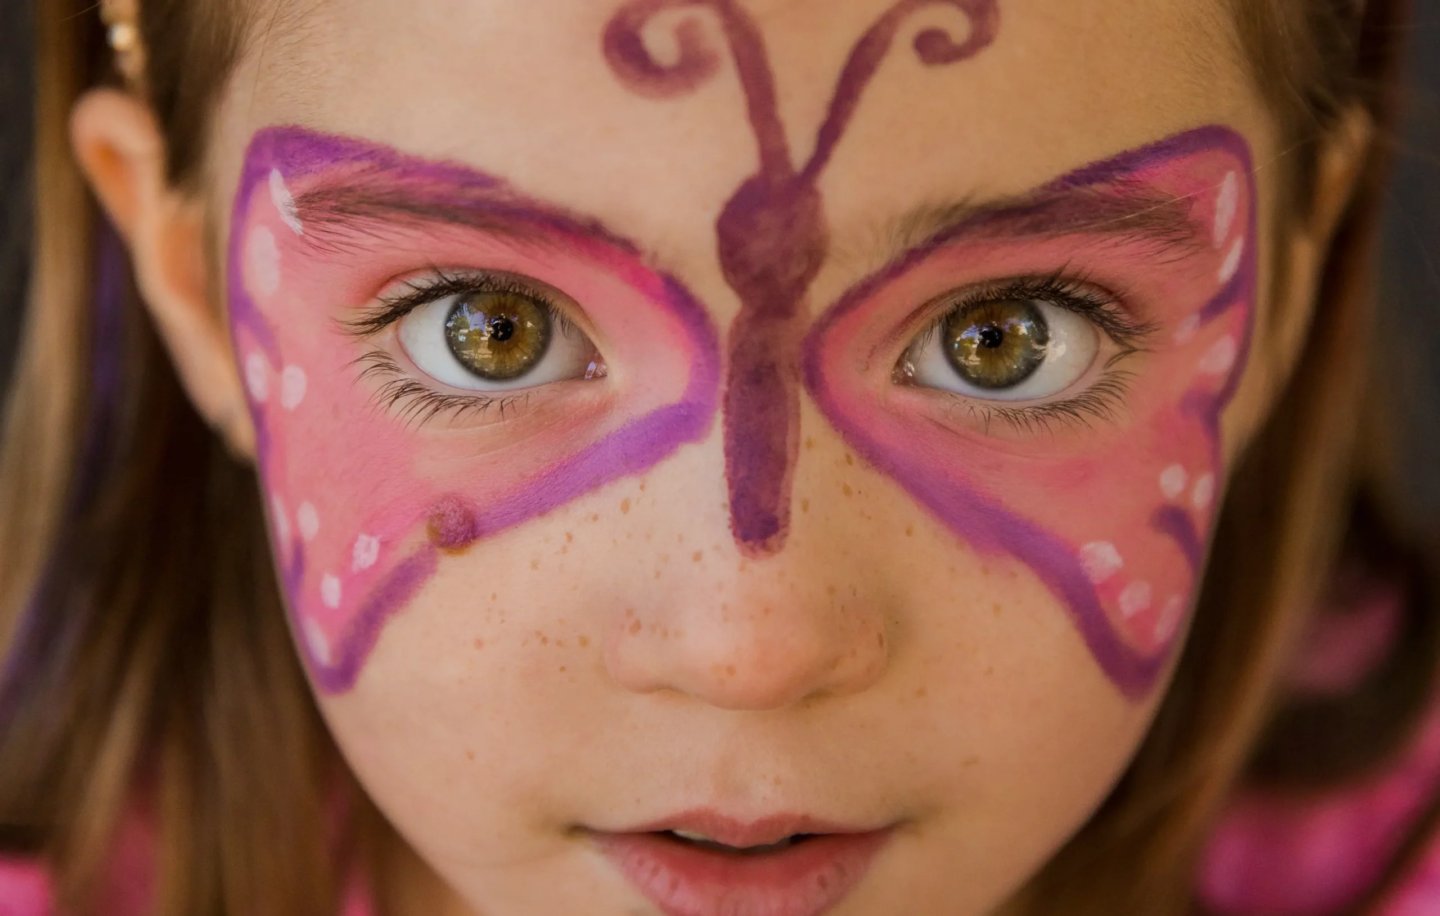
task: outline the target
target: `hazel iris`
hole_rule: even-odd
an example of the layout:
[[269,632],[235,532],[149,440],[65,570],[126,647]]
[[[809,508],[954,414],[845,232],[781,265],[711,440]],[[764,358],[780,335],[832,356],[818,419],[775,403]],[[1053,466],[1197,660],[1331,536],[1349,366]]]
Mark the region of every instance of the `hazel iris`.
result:
[[466,369],[486,381],[504,381],[516,379],[532,370],[547,353],[553,334],[553,321],[548,307],[542,302],[520,293],[507,291],[476,291],[461,297],[451,311],[445,322],[445,337],[448,348]]
[[941,329],[946,357],[959,375],[969,383],[980,388],[993,390],[1013,387],[1031,376],[1044,362],[1050,338],[1049,328],[1040,310],[1034,302],[1020,299],[1007,299],[983,303],[959,310],[944,322]]

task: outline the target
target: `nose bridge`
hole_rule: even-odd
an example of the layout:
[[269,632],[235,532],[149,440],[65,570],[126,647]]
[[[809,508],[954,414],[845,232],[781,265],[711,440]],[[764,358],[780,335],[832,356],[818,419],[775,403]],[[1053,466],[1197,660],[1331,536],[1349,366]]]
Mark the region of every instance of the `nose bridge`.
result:
[[882,614],[798,567],[808,562],[789,550],[761,562],[737,561],[733,572],[717,585],[711,580],[674,593],[660,606],[627,609],[606,642],[606,664],[612,679],[633,692],[676,691],[723,710],[762,710],[782,708],[819,695],[842,695],[863,690],[883,674],[890,646]]

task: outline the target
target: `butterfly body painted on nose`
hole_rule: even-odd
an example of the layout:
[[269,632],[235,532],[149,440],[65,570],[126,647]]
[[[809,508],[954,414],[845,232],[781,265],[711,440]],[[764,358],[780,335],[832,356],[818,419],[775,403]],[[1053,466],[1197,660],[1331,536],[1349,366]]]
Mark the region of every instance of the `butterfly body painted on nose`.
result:
[[716,55],[705,46],[693,22],[685,21],[675,30],[680,59],[666,65],[652,58],[641,33],[657,13],[678,8],[708,7],[719,16],[735,60],[759,154],[760,171],[742,184],[723,210],[716,227],[719,262],[727,282],[743,305],[730,330],[724,410],[725,448],[732,531],[738,547],[752,558],[770,555],[782,548],[789,528],[791,483],[799,444],[800,346],[804,336],[805,298],[829,251],[829,231],[816,182],[850,121],[859,100],[906,18],[928,6],[948,6],[963,12],[970,29],[964,41],[956,41],[942,29],[925,29],[915,38],[914,49],[920,60],[931,67],[966,60],[992,43],[999,25],[996,0],[897,0],[857,42],[841,74],[810,159],[797,171],[777,111],[773,76],[757,23],[734,0],[634,0],[616,13],[606,31],[604,47],[613,70],[627,85],[648,96],[663,98],[693,90],[718,70]]

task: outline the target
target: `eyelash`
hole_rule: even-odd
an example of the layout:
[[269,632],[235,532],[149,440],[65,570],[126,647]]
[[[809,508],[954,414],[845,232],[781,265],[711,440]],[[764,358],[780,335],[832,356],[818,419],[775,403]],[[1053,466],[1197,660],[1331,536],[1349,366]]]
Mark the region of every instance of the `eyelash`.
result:
[[918,341],[924,346],[951,315],[994,301],[1006,299],[1040,300],[1071,310],[1089,319],[1121,348],[1105,362],[1102,376],[1077,395],[1057,402],[1017,407],[983,403],[954,392],[936,391],[952,400],[953,406],[966,410],[972,420],[978,422],[987,434],[992,424],[1000,421],[1018,433],[1030,434],[1052,431],[1056,425],[1088,428],[1092,420],[1111,421],[1122,402],[1134,373],[1115,368],[1128,357],[1147,350],[1144,345],[1155,329],[1154,323],[1139,321],[1118,306],[1115,297],[1102,293],[1082,276],[1058,272],[1046,276],[1028,277],[983,286],[947,303],[947,307],[929,322]]
[[[928,324],[921,337],[927,342],[949,316],[995,300],[1010,298],[1046,301],[1089,318],[1122,349],[1106,361],[1103,376],[1076,396],[1052,403],[1015,407],[984,404],[955,393],[942,392],[988,432],[993,422],[1002,422],[1019,434],[1052,431],[1055,425],[1088,427],[1092,420],[1111,421],[1123,400],[1133,373],[1115,368],[1129,356],[1145,351],[1144,342],[1155,329],[1152,323],[1139,321],[1118,307],[1113,297],[1101,293],[1082,277],[1059,272],[1047,276],[1029,277],[981,287],[952,302]],[[419,427],[444,414],[454,419],[470,414],[483,415],[497,409],[502,422],[529,403],[529,392],[505,396],[447,394],[438,392],[409,376],[389,353],[377,348],[357,358],[361,379],[383,379],[373,401]],[[407,282],[405,291],[381,298],[380,303],[344,325],[348,333],[366,340],[396,323],[418,307],[449,296],[478,292],[508,292],[526,295],[544,304],[558,331],[573,332],[573,322],[542,291],[497,274],[457,274],[434,268],[427,279]]]
[[[502,423],[529,403],[530,392],[501,396],[478,394],[461,395],[439,392],[410,376],[388,352],[377,348],[359,357],[354,364],[361,366],[359,380],[378,379],[382,382],[372,401],[407,422],[422,426],[440,416],[456,419],[468,415],[482,416],[496,409]],[[573,321],[542,291],[506,276],[487,273],[459,274],[432,267],[430,275],[422,279],[407,281],[403,291],[380,298],[380,302],[356,318],[343,322],[343,329],[363,341],[393,325],[419,307],[450,296],[481,292],[503,292],[523,295],[542,303],[558,333],[575,333]]]

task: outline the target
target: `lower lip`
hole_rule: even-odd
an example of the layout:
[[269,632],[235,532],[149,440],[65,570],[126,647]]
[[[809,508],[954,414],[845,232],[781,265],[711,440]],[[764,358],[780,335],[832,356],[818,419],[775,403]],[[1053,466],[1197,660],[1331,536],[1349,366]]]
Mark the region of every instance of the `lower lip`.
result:
[[857,885],[893,832],[889,829],[865,833],[817,835],[778,852],[747,855],[702,849],[659,833],[596,834],[602,852],[634,886],[668,916],[819,916],[838,904]]

